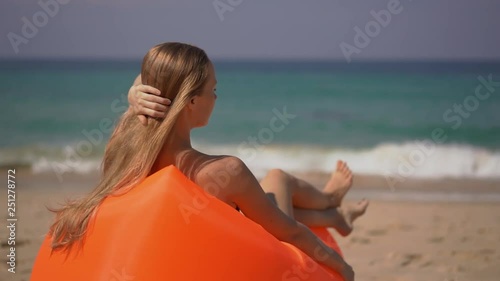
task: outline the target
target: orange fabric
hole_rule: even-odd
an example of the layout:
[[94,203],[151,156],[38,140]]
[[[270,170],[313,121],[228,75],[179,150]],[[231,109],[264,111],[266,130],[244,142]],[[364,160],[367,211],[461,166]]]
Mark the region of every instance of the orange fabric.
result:
[[[33,268],[31,281],[61,280],[84,281],[147,281],[170,280],[290,280],[342,280],[338,275],[320,266],[307,256],[293,246],[279,241],[260,226],[242,215],[220,200],[208,195],[173,166],[169,166],[149,177],[123,196],[105,198],[86,234],[84,248],[76,254],[72,252],[69,257],[59,252],[50,253],[50,237],[47,236],[41,247]],[[337,244],[325,228],[313,230],[328,244],[339,251]]]

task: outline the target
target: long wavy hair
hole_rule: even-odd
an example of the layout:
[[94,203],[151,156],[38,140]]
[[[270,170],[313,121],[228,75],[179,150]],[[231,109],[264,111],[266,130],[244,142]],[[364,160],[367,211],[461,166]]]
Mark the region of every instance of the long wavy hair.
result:
[[149,118],[147,126],[142,125],[136,115],[130,109],[122,115],[106,147],[102,165],[102,175],[100,181],[92,192],[81,199],[67,202],[59,209],[49,209],[57,214],[49,230],[52,240],[51,246],[53,250],[65,250],[69,251],[76,242],[82,242],[90,221],[97,211],[99,206],[107,196],[125,193],[148,176],[161,150],[168,141],[174,126],[182,110],[195,95],[199,94],[207,80],[208,74],[209,59],[204,51],[197,47],[181,43],[162,43],[150,49],[143,59],[141,73],[142,83],[159,89],[164,97],[169,98],[172,102],[165,118]]

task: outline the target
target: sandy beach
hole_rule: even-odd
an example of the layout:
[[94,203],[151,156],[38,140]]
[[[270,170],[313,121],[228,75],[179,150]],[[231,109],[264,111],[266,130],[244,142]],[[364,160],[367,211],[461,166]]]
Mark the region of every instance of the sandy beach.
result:
[[[333,223],[345,237],[329,227],[357,281],[500,281],[500,1],[423,1],[401,0],[351,1],[139,1],[1,0],[0,87],[0,219],[0,281],[30,281],[39,250],[55,220],[54,211],[94,191],[104,167],[109,174],[91,198],[68,207],[54,228],[55,244],[66,250],[53,255],[45,244],[35,271],[35,281],[175,281],[217,279],[232,281],[301,281],[315,275],[327,275],[292,243],[318,260],[326,256],[307,230],[273,210],[271,199],[289,214],[315,227]],[[172,162],[227,204],[211,200],[177,174],[161,174],[122,198],[110,198],[99,210],[99,199],[126,185],[121,182],[153,170]],[[329,201],[280,173],[269,180],[270,199],[251,189],[256,179],[247,177],[247,167],[259,181],[272,169],[280,169],[329,192]],[[336,207],[341,201],[343,210],[302,211],[292,207]],[[322,229],[316,233],[334,248],[326,232]],[[85,248],[79,259],[71,264],[71,254],[81,254],[79,245]],[[238,162],[223,156],[234,156],[247,165],[242,170]],[[352,189],[345,193],[354,175]],[[334,169],[340,173],[330,181]]]
[[[346,200],[350,202],[364,196],[372,201],[366,215],[355,222],[355,230],[350,236],[343,238],[335,234],[347,260],[355,270],[358,281],[368,281],[381,280],[387,281],[446,280],[463,281],[467,280],[498,281],[500,274],[500,205],[496,200],[500,192],[500,185],[498,181],[462,181],[455,180],[423,181],[409,180],[394,189],[389,189],[382,178],[357,175],[353,188]],[[65,174],[61,183],[53,174],[40,174],[34,175],[25,170],[20,170],[17,175],[17,215],[16,252],[17,262],[15,274],[7,272],[6,256],[7,248],[6,238],[8,234],[5,226],[0,229],[2,257],[0,280],[29,280],[31,269],[39,247],[52,219],[52,215],[45,206],[55,206],[69,196],[74,197],[85,193],[92,188],[98,177],[97,175],[75,175]],[[327,175],[317,175],[300,175],[319,185]],[[2,203],[2,218],[6,219],[6,206]]]

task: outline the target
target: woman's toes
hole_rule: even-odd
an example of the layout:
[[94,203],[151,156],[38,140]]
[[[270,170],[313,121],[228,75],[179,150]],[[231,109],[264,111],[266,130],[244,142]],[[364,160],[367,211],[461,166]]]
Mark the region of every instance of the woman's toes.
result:
[[345,167],[343,162],[340,166],[340,169],[339,167],[338,171],[343,174],[345,170]]
[[342,165],[342,161],[339,160],[337,161],[336,170],[340,171],[338,170],[341,170]]
[[346,173],[350,174],[351,172],[351,168],[350,170],[349,166],[346,165]]

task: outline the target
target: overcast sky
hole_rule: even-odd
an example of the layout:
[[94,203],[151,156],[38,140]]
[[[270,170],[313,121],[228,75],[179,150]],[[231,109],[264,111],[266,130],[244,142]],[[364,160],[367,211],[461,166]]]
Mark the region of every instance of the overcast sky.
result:
[[[51,5],[52,14],[44,18],[44,10],[38,1],[57,3],[53,0],[0,0],[0,57],[15,58],[41,57],[46,58],[74,57],[81,58],[141,58],[149,48],[158,43],[169,41],[180,41],[194,44],[206,50],[212,58],[228,58],[321,59],[344,60],[341,44],[352,46],[358,50],[349,56],[354,62],[369,59],[409,60],[432,59],[500,60],[500,1],[490,0],[400,0],[399,6],[392,2],[397,0],[216,0],[96,0],[56,0],[64,4]],[[370,11],[388,10],[388,5],[394,5],[390,20],[385,27],[378,24],[368,24],[375,19]],[[367,24],[373,29],[369,42],[362,45],[354,43],[356,25],[364,31]],[[23,35],[23,26],[39,24],[36,32],[27,27]],[[30,23],[22,22],[24,16]]]

